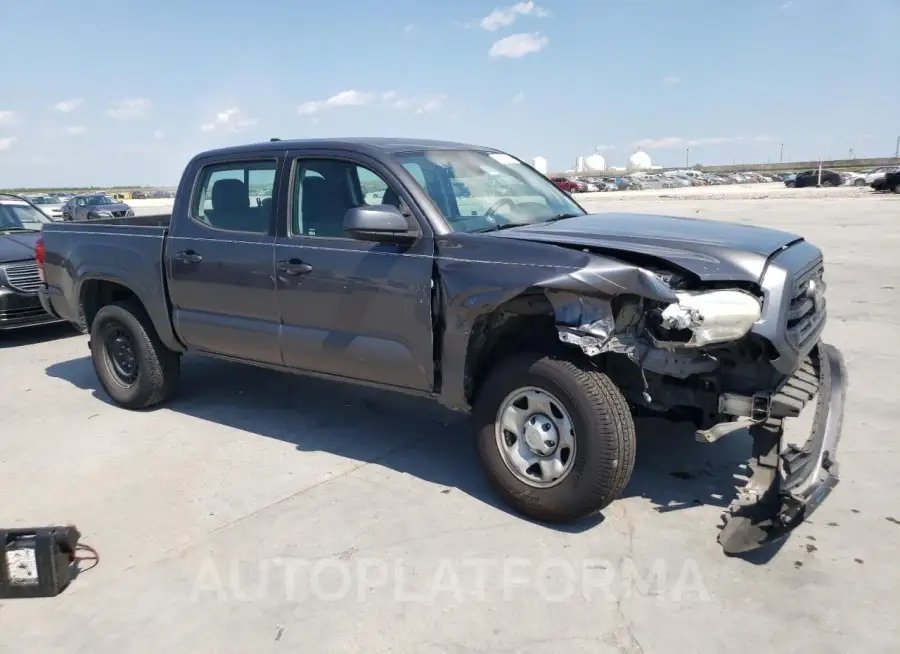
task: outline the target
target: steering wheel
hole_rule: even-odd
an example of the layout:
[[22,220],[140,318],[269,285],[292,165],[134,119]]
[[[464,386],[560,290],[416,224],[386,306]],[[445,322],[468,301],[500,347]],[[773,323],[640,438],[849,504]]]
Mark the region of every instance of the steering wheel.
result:
[[494,204],[485,212],[484,217],[494,222],[497,222],[494,218],[494,214],[498,212],[500,208],[508,204],[510,208],[516,208],[516,203],[508,198],[502,198]]

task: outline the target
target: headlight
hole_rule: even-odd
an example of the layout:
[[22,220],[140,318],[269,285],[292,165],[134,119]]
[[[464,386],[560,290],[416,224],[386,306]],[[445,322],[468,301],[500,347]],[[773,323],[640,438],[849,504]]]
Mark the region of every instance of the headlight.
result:
[[99,217],[112,217],[112,213],[109,211],[93,211],[92,214]]
[[135,215],[133,209],[131,209],[129,208],[126,212],[126,217],[132,217]]
[[746,335],[761,316],[761,303],[756,297],[747,292],[738,290],[716,290],[704,292],[677,292],[678,303],[670,304],[662,313],[662,325],[665,329],[690,330],[694,335],[688,342],[681,345],[700,347],[707,345],[737,340]]

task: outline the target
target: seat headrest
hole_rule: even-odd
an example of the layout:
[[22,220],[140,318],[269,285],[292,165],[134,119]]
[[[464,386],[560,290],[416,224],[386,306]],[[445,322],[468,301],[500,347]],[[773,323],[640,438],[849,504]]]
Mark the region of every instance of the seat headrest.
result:
[[233,179],[222,179],[216,181],[213,186],[211,196],[212,208],[216,211],[232,211],[245,210],[249,208],[249,194],[247,185],[241,180]]

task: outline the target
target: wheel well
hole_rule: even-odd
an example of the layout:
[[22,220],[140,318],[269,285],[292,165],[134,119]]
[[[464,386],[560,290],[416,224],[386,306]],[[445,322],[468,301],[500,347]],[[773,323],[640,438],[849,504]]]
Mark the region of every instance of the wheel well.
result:
[[558,335],[553,307],[541,290],[518,296],[477,319],[471,331],[466,355],[465,378],[465,390],[467,401],[471,404],[477,396],[480,386],[493,368],[503,359],[515,353],[526,351],[549,353],[561,346]]
[[80,302],[82,317],[82,324],[85,330],[89,331],[94,318],[99,310],[104,306],[137,297],[131,289],[121,284],[104,280],[87,280],[82,286],[80,296]]

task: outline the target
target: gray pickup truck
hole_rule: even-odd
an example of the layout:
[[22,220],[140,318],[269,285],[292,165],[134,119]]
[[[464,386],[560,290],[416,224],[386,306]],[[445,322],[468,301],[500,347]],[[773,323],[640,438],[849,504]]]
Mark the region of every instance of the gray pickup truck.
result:
[[[783,538],[821,503],[838,481],[837,451],[847,381],[841,353],[820,340],[826,317],[822,252],[800,236],[751,226],[653,215],[591,214],[545,177],[516,158],[494,149],[437,141],[371,138],[269,142],[204,152],[190,161],[181,179],[171,215],[46,224],[36,250],[43,280],[40,294],[45,310],[89,332],[94,367],[104,390],[120,406],[136,410],[163,402],[177,389],[181,353],[192,351],[219,358],[429,397],[454,410],[472,411],[479,454],[493,486],[514,508],[537,520],[569,522],[600,510],[619,496],[632,474],[636,445],[634,414],[649,413],[696,424],[696,438],[709,443],[738,430],[753,437],[750,479],[727,509],[719,543],[731,555]],[[784,423],[809,404],[815,412],[812,431],[801,447],[784,444]]]

